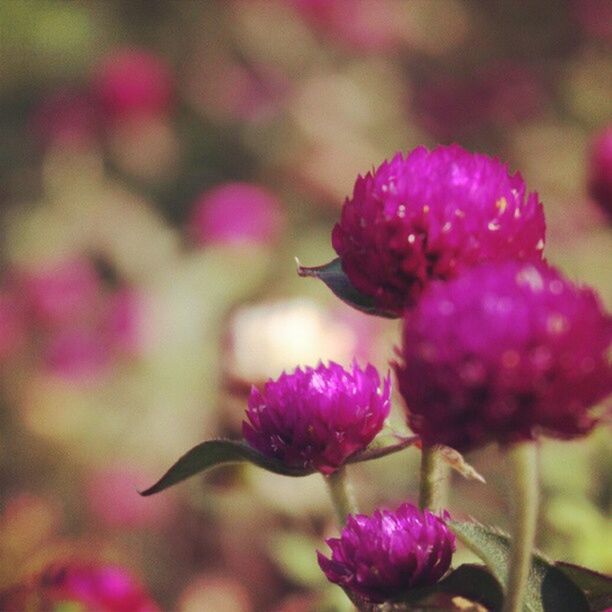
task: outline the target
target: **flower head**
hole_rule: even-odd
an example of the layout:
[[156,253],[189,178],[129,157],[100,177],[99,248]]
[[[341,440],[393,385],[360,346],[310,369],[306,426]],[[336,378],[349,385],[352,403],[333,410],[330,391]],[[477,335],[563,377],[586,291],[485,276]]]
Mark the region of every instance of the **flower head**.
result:
[[120,566],[79,562],[55,563],[45,570],[34,586],[42,602],[42,608],[48,610],[65,603],[71,609],[82,610],[105,610],[109,612],[157,612],[159,609],[135,578],[126,570]]
[[457,145],[439,147],[431,151],[419,146],[405,157],[398,153],[390,162],[385,162],[373,172],[357,179],[352,197],[345,201],[340,222],[333,228],[332,243],[342,262],[343,269],[357,290],[373,297],[379,307],[400,315],[406,306],[412,306],[430,280],[453,278],[464,269],[485,261],[507,259],[540,260],[544,243],[545,223],[541,204],[536,193],[527,193],[525,183],[519,174],[510,175],[506,165],[485,155],[469,153]]
[[612,126],[610,126],[598,134],[591,144],[590,156],[588,186],[589,193],[594,200],[609,214],[612,220]]
[[172,75],[169,68],[161,58],[144,49],[119,49],[104,58],[97,68],[94,78],[93,89],[106,119],[113,121],[145,116],[166,116],[171,107],[174,87]]
[[388,376],[382,383],[376,369],[369,364],[363,371],[355,363],[349,372],[333,361],[326,365],[320,364],[315,368],[298,368],[291,374],[284,373],[276,380],[268,380],[262,392],[253,387],[249,399],[247,413],[248,421],[243,421],[243,436],[251,446],[266,455],[280,460],[290,467],[315,469],[325,474],[333,473],[353,454],[365,448],[382,428],[390,409],[390,381]]
[[258,185],[246,183],[227,183],[204,193],[196,203],[192,214],[190,230],[196,243],[201,246],[212,244],[273,244],[278,238],[284,224],[284,217],[281,205],[274,195]]
[[421,299],[416,309],[406,315],[401,362],[396,367],[400,390],[406,402],[410,427],[428,444],[442,443],[464,452],[491,441],[506,443],[532,438],[539,432],[562,438],[571,438],[588,432],[595,423],[587,410],[612,391],[612,368],[607,357],[612,337],[612,318],[605,314],[596,296],[591,290],[576,287],[553,269],[542,264],[508,262],[480,266],[447,283],[436,283]]
[[408,503],[401,505],[396,511],[378,510],[370,517],[363,515],[350,515],[340,537],[326,540],[332,552],[330,559],[318,552],[319,565],[329,580],[375,603],[379,603],[399,597],[412,589],[431,585],[437,582],[448,570],[455,547],[455,538],[442,519],[426,510],[422,512]]

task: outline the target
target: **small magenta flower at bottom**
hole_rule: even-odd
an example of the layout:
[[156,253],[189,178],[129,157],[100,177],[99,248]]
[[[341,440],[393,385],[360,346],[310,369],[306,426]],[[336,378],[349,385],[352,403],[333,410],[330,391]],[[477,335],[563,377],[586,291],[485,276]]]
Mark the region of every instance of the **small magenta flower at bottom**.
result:
[[316,367],[298,368],[291,374],[284,373],[276,380],[268,380],[262,392],[253,387],[248,402],[247,419],[243,423],[243,435],[249,445],[267,456],[280,460],[289,467],[314,469],[328,475],[339,469],[350,456],[366,448],[382,428],[390,410],[390,381],[388,377],[381,382],[378,371],[369,364],[364,370],[354,364],[350,371],[333,362],[326,366],[321,363]]
[[318,552],[319,565],[329,580],[373,603],[379,603],[399,598],[413,589],[433,585],[441,579],[449,568],[455,547],[455,537],[445,524],[443,519],[425,510],[421,512],[415,506],[405,503],[394,512],[386,510],[377,510],[371,517],[364,515],[349,516],[340,538],[331,538],[326,541],[332,552],[330,559]]

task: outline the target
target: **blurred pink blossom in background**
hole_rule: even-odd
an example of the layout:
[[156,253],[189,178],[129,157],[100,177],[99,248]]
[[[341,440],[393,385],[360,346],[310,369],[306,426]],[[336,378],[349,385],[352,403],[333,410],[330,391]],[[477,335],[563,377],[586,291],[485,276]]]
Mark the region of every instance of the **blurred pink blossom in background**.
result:
[[214,188],[204,193],[195,203],[190,220],[189,233],[198,247],[214,244],[228,244],[232,245],[251,244],[269,245],[277,242],[285,225],[284,214],[279,200],[271,193],[261,186],[247,183],[227,183]]

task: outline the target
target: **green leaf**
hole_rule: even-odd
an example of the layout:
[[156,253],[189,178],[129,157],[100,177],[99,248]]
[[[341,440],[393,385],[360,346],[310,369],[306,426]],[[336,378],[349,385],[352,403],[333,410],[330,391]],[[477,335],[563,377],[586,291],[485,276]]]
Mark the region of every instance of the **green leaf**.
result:
[[[200,443],[185,454],[167,471],[157,483],[140,493],[144,497],[160,492],[197,474],[222,465],[241,463],[250,463],[277,474],[295,477],[308,476],[316,471],[311,468],[293,468],[276,459],[270,458],[257,451],[242,441],[215,439]],[[354,455],[348,459],[346,463],[354,463],[373,460],[399,451],[413,444],[419,439],[415,437],[398,438],[398,443],[382,447],[374,446]]]
[[584,567],[564,562],[558,561],[555,565],[579,587],[584,592],[586,596],[592,611],[597,612],[603,611],[612,607],[612,577],[592,570]]
[[298,260],[298,275],[302,277],[313,277],[323,281],[334,294],[348,305],[367,314],[375,315],[386,318],[398,318],[397,314],[382,309],[376,306],[373,298],[360,292],[352,284],[342,268],[340,259],[338,257],[325,265],[314,267],[305,267],[300,265]]
[[503,602],[503,594],[500,584],[484,566],[473,564],[463,564],[449,574],[436,585],[436,591],[454,596],[461,596],[473,602],[481,604],[492,610],[500,609]]
[[[542,555],[536,552],[533,556],[532,566],[528,581],[525,605],[525,610],[532,612],[589,612],[589,606],[585,596],[577,585]],[[483,560],[500,584],[505,588],[509,565],[510,553],[510,537],[499,530],[483,526],[474,522],[465,522],[449,521],[448,526],[465,545]]]

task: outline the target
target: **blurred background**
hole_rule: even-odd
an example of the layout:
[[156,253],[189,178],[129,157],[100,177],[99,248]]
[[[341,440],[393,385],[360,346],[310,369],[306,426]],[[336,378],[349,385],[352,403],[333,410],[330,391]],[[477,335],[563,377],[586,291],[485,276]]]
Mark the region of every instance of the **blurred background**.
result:
[[[507,160],[542,197],[548,221],[547,258],[574,279],[596,286],[608,308],[612,305],[612,128],[612,20],[612,3],[607,0],[529,0],[519,3],[448,0],[81,0],[7,0],[0,5],[0,591],[15,593],[37,573],[56,564],[115,569],[136,598],[108,610],[349,611],[342,591],[325,583],[314,553],[336,529],[321,478],[288,479],[248,467],[225,468],[145,500],[137,495],[187,449],[208,437],[238,437],[249,387],[298,364],[315,365],[319,359],[370,361],[387,370],[399,326],[351,311],[316,282],[297,278],[294,257],[311,266],[333,258],[329,235],[355,179],[400,149],[454,142]],[[609,434],[603,427],[583,441],[544,443],[540,547],[553,557],[612,572],[612,488]],[[453,515],[508,526],[502,462],[495,447],[468,456],[487,481],[487,486],[455,476],[450,504]],[[418,450],[412,450],[351,469],[363,511],[416,498]],[[398,399],[392,425],[405,431]],[[469,554],[459,550],[457,564]]]

